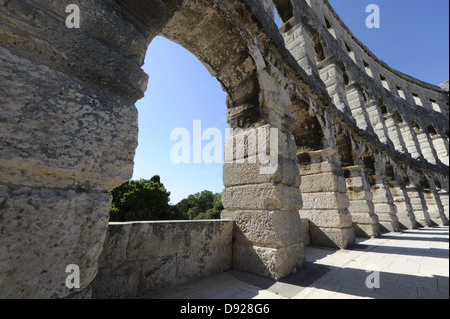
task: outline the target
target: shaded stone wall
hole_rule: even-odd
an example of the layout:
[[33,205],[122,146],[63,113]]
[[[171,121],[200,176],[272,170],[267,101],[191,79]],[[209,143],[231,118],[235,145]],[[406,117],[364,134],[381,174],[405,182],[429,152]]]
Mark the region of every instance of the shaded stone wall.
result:
[[99,259],[99,268],[97,276],[91,285],[92,293],[92,298],[108,299],[113,298],[134,298],[146,295],[162,289],[178,285],[201,277],[227,270],[232,266],[232,239],[233,221],[220,221],[178,222],[114,223],[110,223],[104,245],[104,249]]

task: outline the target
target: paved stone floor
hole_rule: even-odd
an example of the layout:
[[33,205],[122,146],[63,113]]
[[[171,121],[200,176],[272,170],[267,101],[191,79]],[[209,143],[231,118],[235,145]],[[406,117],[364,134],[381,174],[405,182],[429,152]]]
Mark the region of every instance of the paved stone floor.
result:
[[[358,239],[356,246],[350,250],[336,250],[319,247],[310,247],[306,248],[307,267],[279,282],[274,281],[237,270],[231,270],[160,292],[146,298],[155,299],[349,299],[361,298],[384,299],[449,299],[449,227],[438,227],[404,231],[400,233],[390,233],[375,239]],[[374,284],[377,278],[376,268],[379,270],[379,288],[368,288],[365,281]]]

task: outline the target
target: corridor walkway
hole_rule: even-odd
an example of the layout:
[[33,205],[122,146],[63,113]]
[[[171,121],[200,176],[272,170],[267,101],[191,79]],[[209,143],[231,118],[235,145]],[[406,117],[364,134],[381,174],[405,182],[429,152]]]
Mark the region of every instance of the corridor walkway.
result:
[[307,267],[278,282],[240,271],[234,269],[157,293],[145,298],[154,299],[349,299],[363,298],[380,299],[449,299],[449,227],[436,227],[385,234],[381,238],[359,239],[357,245],[352,250],[336,250],[319,247],[310,247],[306,248]]

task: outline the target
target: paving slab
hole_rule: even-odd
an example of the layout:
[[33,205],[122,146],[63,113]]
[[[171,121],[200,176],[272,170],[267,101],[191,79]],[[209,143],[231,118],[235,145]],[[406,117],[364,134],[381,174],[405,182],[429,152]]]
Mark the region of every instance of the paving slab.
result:
[[449,227],[435,227],[384,234],[381,238],[362,239],[358,238],[355,246],[349,249],[341,250],[312,246],[305,249],[307,266],[280,281],[276,281],[234,269],[144,297],[150,299],[449,299]]

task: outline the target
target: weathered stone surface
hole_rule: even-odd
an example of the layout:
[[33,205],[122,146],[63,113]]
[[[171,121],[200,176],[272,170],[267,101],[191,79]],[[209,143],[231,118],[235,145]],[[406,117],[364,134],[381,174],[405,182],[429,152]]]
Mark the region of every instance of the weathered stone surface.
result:
[[172,222],[113,223],[109,226],[104,245],[104,249],[99,259],[99,271],[92,284],[93,298],[132,298],[139,297],[166,287],[178,285],[190,280],[229,269],[232,262],[232,242],[233,222],[228,220],[220,221]]
[[222,201],[226,209],[235,210],[244,209],[253,210],[251,209],[262,210],[273,210],[294,211],[298,209],[302,206],[302,198],[300,190],[295,187],[288,186],[281,184],[259,184],[255,185],[251,185],[228,187],[222,192]]
[[235,243],[249,244],[266,247],[276,248],[280,248],[291,245],[301,243],[301,233],[302,227],[300,219],[297,212],[269,211],[223,211],[222,218],[233,220],[235,224],[233,236]]
[[80,284],[82,289],[89,285],[97,273],[97,261],[102,250],[104,237],[108,226],[110,195],[99,193],[86,193],[62,190],[29,188],[25,187],[11,190],[3,185],[0,189],[1,204],[0,209],[0,219],[2,223],[0,234],[0,294],[0,298],[61,298],[74,292],[65,287],[66,279],[70,273],[66,273],[66,266],[74,264],[80,268]]
[[251,245],[235,244],[233,247],[233,266],[240,269],[265,276],[273,279],[278,280],[292,273],[293,270],[302,268],[305,263],[304,252],[304,248],[303,244],[294,245],[279,249],[255,246]]
[[333,210],[307,209],[302,209],[300,212],[301,219],[305,218],[309,220],[311,224],[317,227],[336,228],[343,228],[352,227],[352,216],[346,209],[340,210],[339,209]]
[[310,225],[310,236],[312,245],[318,245],[322,246],[339,248],[343,249],[352,246],[355,242],[356,238],[354,229],[352,227],[348,228],[340,228],[342,229],[334,228],[323,228]]

